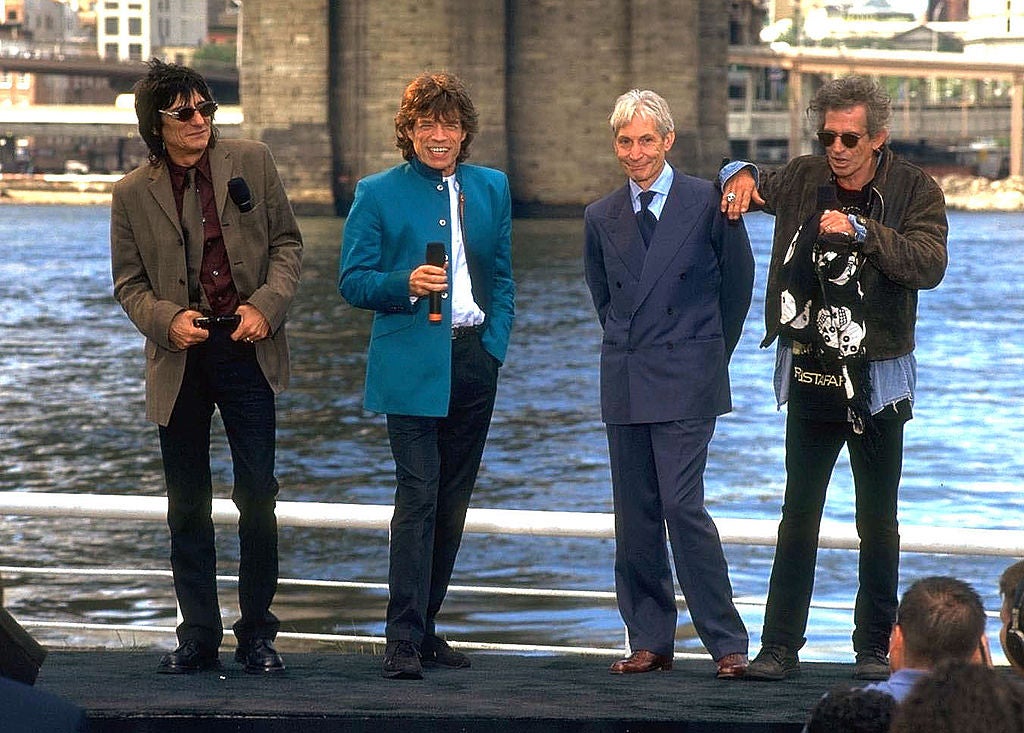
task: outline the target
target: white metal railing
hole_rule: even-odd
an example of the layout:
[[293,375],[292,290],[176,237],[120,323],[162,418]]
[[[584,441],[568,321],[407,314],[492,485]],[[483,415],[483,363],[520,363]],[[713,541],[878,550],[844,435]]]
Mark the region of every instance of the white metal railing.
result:
[[[28,492],[0,492],[0,516],[23,516],[96,518],[164,522],[166,517],[166,497]],[[614,517],[610,513],[469,508],[465,532],[540,536],[594,538],[614,538]],[[1024,530],[967,529],[958,527],[913,526],[900,524],[901,551],[934,554],[1016,557],[1024,556]],[[276,505],[279,526],[318,528],[388,530],[394,507],[387,505],[281,501]],[[723,544],[774,546],[778,521],[722,517],[715,519]],[[597,591],[452,585],[449,591],[457,593],[574,598],[613,602],[615,594],[609,591]],[[170,578],[170,571],[111,568],[33,568],[0,565],[0,573],[85,576],[90,577],[151,577]],[[620,655],[623,649],[461,642],[452,643],[467,648],[515,652],[526,651]],[[125,624],[80,624],[19,619],[27,627],[174,634],[174,628]],[[857,549],[860,545],[853,524],[824,520],[819,535],[820,548]],[[386,584],[376,583],[281,578],[279,585],[386,591]],[[322,634],[281,633],[279,637],[340,643],[383,644],[380,637]],[[213,520],[220,524],[237,524],[237,509],[229,499],[213,499]],[[763,599],[736,598],[737,605],[763,605]],[[829,603],[821,607],[848,609],[853,605]],[[217,576],[220,582],[237,582],[237,576]]]

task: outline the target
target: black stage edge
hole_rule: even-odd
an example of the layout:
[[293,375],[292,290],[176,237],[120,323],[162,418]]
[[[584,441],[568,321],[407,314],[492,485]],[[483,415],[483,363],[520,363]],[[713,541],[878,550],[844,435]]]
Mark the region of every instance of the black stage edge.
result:
[[423,681],[393,681],[380,678],[378,656],[340,653],[284,653],[288,671],[274,676],[248,676],[224,653],[222,670],[185,676],[155,674],[159,654],[151,651],[51,651],[35,685],[85,708],[94,733],[320,733],[331,732],[376,733],[494,733],[498,731],[562,733],[709,733],[799,732],[808,712],[824,692],[838,684],[851,685],[852,664],[804,664],[801,676],[778,683],[715,680],[712,661],[677,661],[673,671],[616,677],[607,672],[608,659],[576,656],[512,656],[475,652],[471,670],[426,669]]

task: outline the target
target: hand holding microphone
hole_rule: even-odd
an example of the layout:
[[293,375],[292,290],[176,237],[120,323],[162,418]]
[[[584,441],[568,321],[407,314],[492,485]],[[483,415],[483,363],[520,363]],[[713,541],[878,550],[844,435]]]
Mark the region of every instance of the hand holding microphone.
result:
[[439,242],[432,242],[427,245],[425,259],[427,263],[416,268],[410,275],[409,282],[409,294],[416,297],[429,297],[429,320],[433,323],[440,323],[442,319],[441,302],[448,287],[448,275],[446,270],[447,260],[446,248],[444,244]]

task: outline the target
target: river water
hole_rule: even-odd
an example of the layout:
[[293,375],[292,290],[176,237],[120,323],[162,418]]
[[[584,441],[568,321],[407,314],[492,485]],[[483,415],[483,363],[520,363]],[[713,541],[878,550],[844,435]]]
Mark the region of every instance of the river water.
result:
[[[1,206],[4,252],[0,262],[0,490],[162,495],[162,480],[155,427],[143,421],[143,342],[111,296],[106,207]],[[950,213],[950,268],[940,288],[921,294],[918,336],[919,390],[914,420],[908,426],[899,518],[904,524],[1020,529],[1024,456],[1019,444],[1024,344],[1017,325],[1024,312],[1021,248],[1024,214]],[[580,272],[580,220],[525,220],[514,223],[518,319],[500,385],[491,433],[473,503],[477,507],[608,512],[611,506],[605,437],[598,410],[598,328]],[[282,500],[390,504],[393,490],[392,467],[382,418],[362,411],[361,394],[369,314],[348,307],[335,292],[341,220],[303,219],[306,248],[302,287],[290,314],[294,383],[279,401],[278,471]],[[757,348],[762,333],[761,296],[773,220],[757,213],[746,218],[758,265],[754,304],[732,365],[735,411],[719,421],[707,472],[707,501],[713,516],[777,520],[783,495],[783,413],[776,410],[770,385],[774,353]],[[0,520],[0,559],[5,565],[167,568],[166,527],[134,522],[8,518]],[[524,600],[452,595],[438,627],[453,638],[524,643],[621,646],[623,629],[613,602]],[[613,541],[468,535],[459,557],[454,583],[599,590],[612,590]],[[7,608],[17,616],[30,619],[174,626],[174,600],[169,580],[101,581],[16,575],[7,578]],[[282,577],[382,582],[388,570],[385,532],[281,529]],[[274,606],[287,631],[373,635],[382,633],[385,595],[378,591],[282,589]],[[846,610],[856,586],[856,553],[821,551],[814,600],[827,606],[812,611],[805,659],[849,659],[852,611]],[[1008,560],[903,554],[901,584],[928,574],[954,574],[976,585],[990,611],[999,608],[995,582]],[[726,547],[736,595],[764,599],[772,559],[771,548]],[[852,483],[844,453],[830,488],[825,518],[853,522]],[[231,473],[226,444],[216,432],[214,476],[217,496],[228,497]],[[218,527],[220,573],[235,574],[238,545],[229,527]],[[701,651],[686,617],[681,614],[677,651]],[[37,635],[50,644],[96,643],[67,632],[41,629]],[[760,607],[741,607],[756,649],[763,616]],[[100,643],[167,646],[171,640],[143,635]],[[227,624],[234,620],[234,589],[221,591]]]

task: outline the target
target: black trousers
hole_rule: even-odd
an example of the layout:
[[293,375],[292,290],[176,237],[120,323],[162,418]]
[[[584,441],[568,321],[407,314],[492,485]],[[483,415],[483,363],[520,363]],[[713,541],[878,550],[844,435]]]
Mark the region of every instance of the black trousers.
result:
[[183,383],[168,425],[159,429],[168,500],[168,523],[171,541],[171,563],[176,594],[183,618],[176,631],[180,642],[192,640],[209,649],[217,649],[222,641],[223,628],[217,594],[215,534],[212,519],[212,484],[210,466],[210,434],[213,409],[220,411],[231,451],[234,479],[232,499],[239,510],[240,563],[238,592],[241,615],[233,630],[241,645],[255,638],[275,638],[280,622],[269,610],[276,591],[278,576],[278,543],[275,511],[278,483],[274,475],[276,418],[274,396],[257,362],[253,345],[230,341],[226,330],[213,330],[208,341],[189,349]]
[[796,650],[803,646],[814,579],[819,528],[829,479],[843,444],[848,447],[855,488],[856,527],[860,541],[859,566],[852,641],[856,652],[887,651],[898,602],[899,537],[897,519],[897,497],[902,468],[904,419],[881,419],[874,421],[880,432],[871,453],[849,423],[808,420],[788,415],[786,435],[787,484],[769,588],[762,644],[778,644]]
[[452,384],[448,415],[442,418],[388,414],[387,423],[390,444],[396,467],[395,509],[391,524],[389,584],[390,594],[386,619],[387,640],[407,640],[419,645],[425,635],[435,635],[435,618],[445,597],[461,540],[467,511],[485,445],[496,394],[498,361],[484,350],[476,333],[452,341]]

